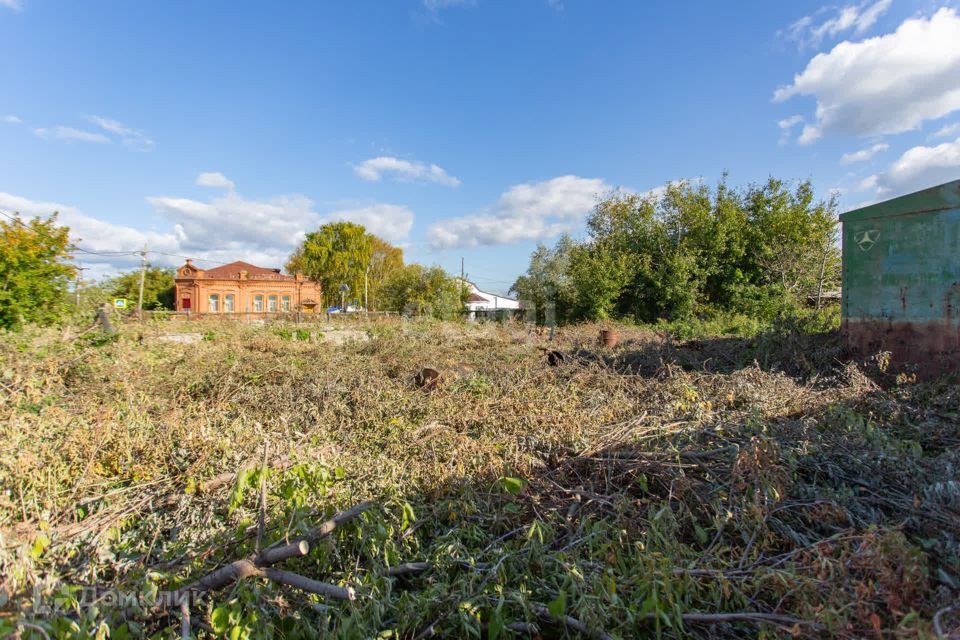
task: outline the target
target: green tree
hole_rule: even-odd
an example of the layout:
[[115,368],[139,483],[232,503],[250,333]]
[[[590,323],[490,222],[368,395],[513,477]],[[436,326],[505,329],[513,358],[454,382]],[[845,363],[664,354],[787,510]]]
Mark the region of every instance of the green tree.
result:
[[441,268],[436,266],[428,268],[418,264],[410,264],[392,272],[382,286],[382,302],[385,309],[410,315],[429,316],[443,320],[452,320],[462,318],[465,312],[465,303],[468,296],[468,289],[459,279],[449,275]]
[[526,274],[519,276],[510,289],[524,304],[526,309],[532,306],[535,311],[535,317],[531,319],[540,324],[548,323],[552,321],[563,322],[571,318],[576,299],[576,289],[571,277],[571,258],[576,245],[571,236],[564,234],[552,249],[540,243],[532,255]]
[[68,227],[58,225],[56,212],[47,219],[33,218],[25,223],[18,215],[12,220],[0,219],[0,327],[17,330],[27,323],[46,325],[55,323],[62,319],[68,308],[67,293],[70,281],[75,277],[76,269],[66,262],[71,259]]
[[[175,283],[173,270],[152,266],[148,264],[144,276],[143,301],[143,308],[149,310],[174,309],[175,299]],[[139,297],[140,269],[122,274],[104,283],[104,287],[112,297],[128,298],[134,309]]]
[[749,222],[751,253],[758,284],[779,291],[787,304],[796,304],[815,293],[822,279],[827,287],[835,286],[840,280],[840,253],[837,241],[838,232],[837,205],[835,196],[826,201],[815,201],[813,186],[809,180],[801,183],[792,190],[783,181],[771,178],[765,184],[750,186],[744,196],[744,204]]
[[371,257],[368,269],[369,306],[372,311],[380,307],[381,292],[383,285],[392,274],[404,266],[403,250],[373,235]]
[[289,273],[301,272],[321,283],[326,301],[340,302],[340,287],[344,284],[348,285],[347,300],[363,301],[365,278],[371,302],[375,306],[380,296],[380,289],[388,276],[403,265],[402,250],[367,232],[363,226],[350,222],[335,222],[322,225],[317,231],[309,233],[287,262],[286,268]]
[[[529,270],[514,284],[515,291],[536,301],[544,296],[551,282],[569,283],[573,291],[567,295],[572,312],[566,319],[600,319],[613,316],[627,317],[646,322],[728,312],[749,314],[764,320],[799,304],[822,288],[836,287],[841,276],[835,199],[817,200],[809,180],[794,186],[771,177],[766,183],[741,189],[729,188],[725,174],[714,190],[702,183],[668,183],[658,196],[617,193],[599,202],[587,220],[588,239],[565,248],[563,261],[541,246],[532,255]],[[564,275],[554,273],[560,263]]]
[[572,253],[570,264],[570,276],[577,293],[575,306],[572,311],[573,317],[590,320],[606,319],[614,315],[616,306],[629,280],[630,271],[627,254],[612,252],[602,243],[587,243],[576,247]]

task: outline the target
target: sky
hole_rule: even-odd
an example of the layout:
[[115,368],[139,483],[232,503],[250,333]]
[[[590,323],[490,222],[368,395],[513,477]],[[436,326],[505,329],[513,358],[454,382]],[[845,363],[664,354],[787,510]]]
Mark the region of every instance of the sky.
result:
[[564,231],[582,237],[585,219],[598,199],[615,190],[654,193],[668,181],[701,180],[714,185],[725,171],[736,186],[768,179],[811,180],[821,198],[837,192],[843,211],[960,177],[960,2],[880,0],[833,4],[814,2],[639,2],[632,0],[369,0],[282,3],[169,0],[164,2],[0,0],[0,212],[36,216],[56,212],[70,228],[87,278],[101,278],[139,265],[134,252],[146,246],[151,263],[175,267],[191,256],[202,267],[237,260],[280,268],[303,235],[329,220],[352,220],[404,249],[408,259],[459,273],[463,257],[467,275],[484,290],[506,292],[539,242],[550,244]]

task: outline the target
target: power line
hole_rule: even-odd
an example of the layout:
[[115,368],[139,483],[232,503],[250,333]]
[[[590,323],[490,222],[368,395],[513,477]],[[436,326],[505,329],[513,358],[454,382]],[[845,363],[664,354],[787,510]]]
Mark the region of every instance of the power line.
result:
[[[158,251],[154,250],[151,250],[146,253],[153,253],[170,257],[176,257],[184,259],[184,260],[189,259],[199,262],[205,262],[210,263],[221,266],[225,265],[230,263],[219,262],[214,260],[201,258],[195,258],[187,256],[165,252]],[[140,252],[134,252],[138,254]]]
[[0,214],[1,214],[12,221],[22,226],[26,226],[20,218],[11,215],[1,210],[0,209]]
[[114,257],[138,255],[141,253],[137,251],[100,252],[89,250],[72,244],[69,248],[73,251],[78,251],[82,253],[107,257]]

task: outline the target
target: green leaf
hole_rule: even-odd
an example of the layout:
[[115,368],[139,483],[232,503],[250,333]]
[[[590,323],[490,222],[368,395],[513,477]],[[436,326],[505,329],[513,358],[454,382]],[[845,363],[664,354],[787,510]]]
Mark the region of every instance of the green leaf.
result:
[[221,636],[225,634],[230,625],[230,609],[226,606],[218,606],[213,611],[211,617],[211,625],[216,633],[216,634]]
[[30,555],[32,559],[37,560],[49,546],[51,541],[49,537],[45,533],[41,533],[36,538],[31,548]]
[[488,623],[488,640],[498,640],[505,627],[504,621],[501,614],[499,606],[496,608],[491,610]]
[[416,516],[412,507],[408,502],[404,502],[402,508],[401,531],[405,531],[416,519]]
[[709,539],[707,532],[700,526],[698,524],[694,524],[695,535],[697,539],[700,544],[706,544]]
[[636,476],[636,481],[644,492],[647,493],[649,492],[648,479],[646,474],[641,473]]
[[559,618],[565,615],[566,607],[566,594],[564,590],[561,590],[557,598],[548,603],[548,610],[553,617]]
[[523,479],[515,477],[501,477],[498,481],[502,489],[514,495],[518,495],[523,489],[526,483]]

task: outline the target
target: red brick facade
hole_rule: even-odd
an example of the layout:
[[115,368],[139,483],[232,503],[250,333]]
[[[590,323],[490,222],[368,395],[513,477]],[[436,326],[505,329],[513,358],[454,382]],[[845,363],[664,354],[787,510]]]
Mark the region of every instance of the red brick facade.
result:
[[257,314],[296,312],[312,313],[320,310],[322,302],[322,290],[320,284],[299,274],[293,276],[281,274],[279,269],[262,268],[240,261],[206,270],[198,268],[188,259],[184,265],[178,269],[175,278],[177,311],[204,314],[228,314],[232,313]]

